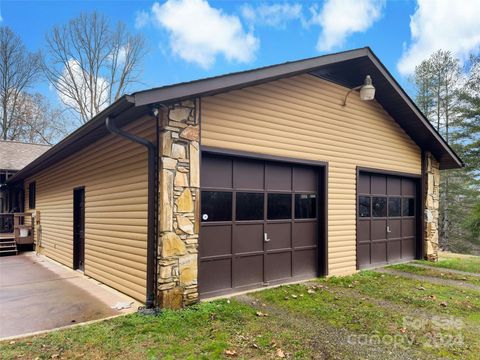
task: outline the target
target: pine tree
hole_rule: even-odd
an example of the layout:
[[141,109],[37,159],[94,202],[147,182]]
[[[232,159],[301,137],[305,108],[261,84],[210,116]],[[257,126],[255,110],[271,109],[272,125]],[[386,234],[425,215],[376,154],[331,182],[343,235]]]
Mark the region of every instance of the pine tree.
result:
[[458,220],[465,229],[465,238],[471,242],[477,249],[477,253],[480,252],[480,55],[472,56],[466,68],[468,76],[466,84],[459,97],[461,101],[460,111],[461,115],[458,120],[454,125],[458,130],[455,134],[455,143],[462,144],[456,150],[459,152],[466,165],[462,173],[464,186],[462,190],[464,200],[463,207],[464,218]]
[[453,170],[444,170],[442,174],[440,208],[440,243],[443,248],[454,251],[465,252],[480,252],[480,55],[473,56],[462,71],[458,60],[454,58],[450,52],[439,50],[417,66],[413,79],[417,92],[416,100],[419,107],[438,131],[465,162],[465,168]]

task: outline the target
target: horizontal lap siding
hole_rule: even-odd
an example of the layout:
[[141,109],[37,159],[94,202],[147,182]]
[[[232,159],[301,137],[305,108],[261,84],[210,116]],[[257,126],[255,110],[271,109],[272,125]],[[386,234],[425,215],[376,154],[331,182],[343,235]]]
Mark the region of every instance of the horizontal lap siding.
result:
[[298,159],[325,161],[329,162],[328,200],[329,274],[344,274],[354,272],[356,268],[356,208],[355,203],[357,166],[420,174],[421,170],[421,153],[419,148],[376,101],[364,102],[359,99],[358,93],[352,93],[345,108],[340,105],[348,89],[310,75],[301,75],[202,99],[202,145]]
[[[85,274],[90,276],[143,302],[145,298],[146,265],[147,213],[147,152],[144,147],[123,139],[117,136],[109,135],[54,165],[47,168],[25,181],[25,187],[27,191],[29,182],[36,180],[36,210],[40,211],[42,231],[42,244],[45,255],[67,266],[72,268],[73,228],[73,188],[85,186]],[[151,119],[139,119],[124,129],[143,137],[155,139],[155,122]],[[28,197],[25,202],[28,207]]]

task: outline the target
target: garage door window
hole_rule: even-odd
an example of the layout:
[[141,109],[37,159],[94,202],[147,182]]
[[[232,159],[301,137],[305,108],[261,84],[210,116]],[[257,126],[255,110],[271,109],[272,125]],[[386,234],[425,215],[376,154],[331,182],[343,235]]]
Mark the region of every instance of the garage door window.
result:
[[201,197],[202,195],[202,221],[208,222],[215,221],[232,221],[232,192],[203,191]]
[[388,202],[388,216],[391,217],[400,217],[401,215],[401,198],[399,197],[389,197]]
[[292,199],[291,194],[285,194],[270,193],[268,196],[268,207],[267,214],[269,220],[286,219],[290,219],[292,216],[291,208],[292,204]]
[[258,193],[236,192],[236,220],[263,220],[264,216],[264,193]]
[[387,215],[387,198],[385,197],[373,197],[372,200],[372,213],[373,217],[386,217]]
[[295,219],[312,219],[316,218],[316,194],[295,194]]
[[370,217],[371,215],[371,198],[366,196],[360,196],[359,199],[359,216],[362,217]]
[[403,198],[403,216],[414,216],[415,214],[415,209],[414,211],[415,205],[415,199],[413,198]]

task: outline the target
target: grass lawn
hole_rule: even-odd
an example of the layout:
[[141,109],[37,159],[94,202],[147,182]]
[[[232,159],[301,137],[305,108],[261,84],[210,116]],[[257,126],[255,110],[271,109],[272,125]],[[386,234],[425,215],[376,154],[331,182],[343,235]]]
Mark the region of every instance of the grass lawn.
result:
[[[50,359],[55,358],[78,359],[208,359],[224,357],[229,350],[246,358],[274,357],[278,348],[284,345],[297,353],[295,344],[297,335],[288,330],[276,327],[273,319],[257,315],[254,307],[232,300],[218,301],[198,304],[181,311],[165,311],[159,316],[154,317],[133,314],[93,324],[60,331],[17,341],[0,343],[0,359]],[[304,357],[300,347],[296,356]]]
[[201,303],[181,311],[164,311],[160,316],[150,317],[134,314],[97,323],[10,342],[0,343],[0,358],[5,359],[50,359],[54,358],[76,359],[215,359],[219,358],[272,359],[286,358],[299,359],[423,359],[436,358],[477,359],[480,352],[480,292],[447,285],[441,285],[373,271],[365,271],[355,275],[316,280],[307,284],[289,285],[265,290],[232,299]]
[[[318,287],[313,287],[315,293],[309,294],[313,289],[302,285],[297,285],[263,291],[254,295],[262,300],[294,313],[300,313],[307,317],[326,321],[333,326],[345,328],[355,333],[384,336],[401,336],[409,349],[416,350],[426,357],[430,354],[440,357],[467,359],[477,359],[480,351],[480,340],[478,336],[480,329],[480,293],[473,290],[464,290],[449,286],[439,285],[371,271],[365,271],[353,276],[318,280]],[[462,340],[465,345],[430,347],[435,344],[451,336]],[[293,294],[296,298],[292,299]]]
[[465,275],[452,272],[449,272],[450,269],[440,268],[432,269],[434,268],[425,268],[416,266],[409,264],[399,264],[386,267],[388,268],[404,272],[425,276],[430,276],[442,279],[454,280],[473,284],[474,285],[480,286],[480,276],[475,276]]
[[434,263],[429,261],[421,260],[415,261],[418,263],[431,266],[440,268],[444,268],[463,271],[468,272],[476,273],[480,273],[480,257],[474,256],[468,256],[454,257],[454,255],[448,255],[448,257],[440,258],[439,261]]

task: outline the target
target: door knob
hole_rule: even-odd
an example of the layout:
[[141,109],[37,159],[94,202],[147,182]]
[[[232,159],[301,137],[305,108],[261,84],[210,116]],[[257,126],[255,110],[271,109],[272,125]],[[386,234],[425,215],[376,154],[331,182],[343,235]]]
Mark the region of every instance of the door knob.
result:
[[264,236],[264,240],[265,242],[269,242],[271,239],[268,238],[268,235],[265,231]]
[[387,228],[387,233],[391,233],[390,227],[388,225]]

